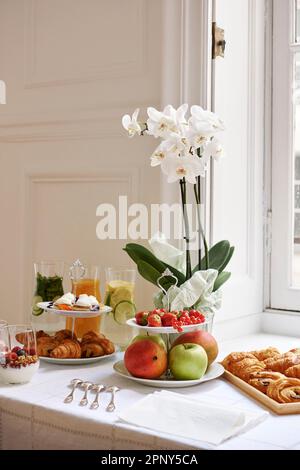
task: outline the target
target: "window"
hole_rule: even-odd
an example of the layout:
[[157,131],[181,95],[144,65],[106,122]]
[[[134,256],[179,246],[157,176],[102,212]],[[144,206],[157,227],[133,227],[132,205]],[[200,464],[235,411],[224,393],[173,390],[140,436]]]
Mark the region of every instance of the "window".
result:
[[273,19],[273,114],[272,137],[272,248],[270,262],[271,262],[270,303],[271,307],[278,309],[300,311],[300,0],[274,0]]

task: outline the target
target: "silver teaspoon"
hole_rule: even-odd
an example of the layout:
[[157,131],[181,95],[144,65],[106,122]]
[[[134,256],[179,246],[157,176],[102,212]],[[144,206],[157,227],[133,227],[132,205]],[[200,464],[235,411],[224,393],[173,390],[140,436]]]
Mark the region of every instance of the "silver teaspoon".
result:
[[116,386],[112,386],[108,388],[107,387],[107,392],[111,392],[111,400],[106,409],[107,412],[112,412],[116,409],[115,402],[115,393],[119,391],[120,389]]
[[105,386],[100,384],[94,384],[92,388],[92,390],[96,391],[96,395],[95,398],[90,407],[90,409],[97,409],[99,406],[99,396],[101,392],[105,390]]
[[85,390],[83,397],[80,402],[79,405],[82,406],[86,406],[88,403],[88,398],[87,400],[88,392],[93,386],[93,384],[89,382],[85,382],[81,384],[82,388]]
[[74,397],[74,393],[76,389],[77,386],[83,382],[81,379],[72,379],[71,381],[71,385],[73,385],[72,390],[65,398],[64,401],[64,403],[70,403],[72,402]]

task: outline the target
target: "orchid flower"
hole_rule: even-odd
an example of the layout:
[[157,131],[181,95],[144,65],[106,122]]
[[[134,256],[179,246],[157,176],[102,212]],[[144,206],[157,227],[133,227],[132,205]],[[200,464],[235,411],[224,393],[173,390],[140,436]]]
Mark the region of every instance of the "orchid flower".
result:
[[212,136],[217,133],[226,130],[223,121],[214,113],[210,111],[205,110],[199,106],[195,105],[191,107],[191,117],[189,123],[194,130],[200,132],[202,131],[206,133],[203,135],[208,135]]
[[171,109],[168,109],[168,113],[166,114],[163,112],[157,111],[155,108],[149,107],[147,111],[149,118],[147,121],[147,133],[157,138],[160,137],[166,139],[169,137],[170,133],[178,133],[179,130],[175,119],[172,115]]
[[221,144],[218,139],[214,137],[207,145],[204,150],[203,155],[204,158],[208,160],[212,156],[217,162],[220,158],[224,157],[225,153],[223,148]]
[[163,160],[161,166],[163,173],[167,175],[167,179],[169,183],[175,182],[183,179],[184,178],[192,184],[196,184],[196,177],[200,175],[204,177],[205,175],[205,165],[203,161],[194,155],[188,155],[183,157],[175,156],[169,156]]
[[129,137],[133,137],[137,134],[140,135],[142,130],[140,125],[137,120],[139,112],[139,108],[137,108],[131,117],[127,114],[123,116],[122,120],[122,124],[124,128],[128,131]]

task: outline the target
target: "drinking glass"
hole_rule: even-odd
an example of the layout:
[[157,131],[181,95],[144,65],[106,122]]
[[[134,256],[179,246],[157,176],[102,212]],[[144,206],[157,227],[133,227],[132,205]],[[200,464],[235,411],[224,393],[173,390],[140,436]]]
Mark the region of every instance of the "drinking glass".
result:
[[35,316],[40,316],[44,311],[37,306],[38,302],[54,301],[63,295],[64,291],[63,288],[63,284],[64,262],[60,261],[42,261],[34,263],[35,283],[35,291],[32,306],[32,314]]
[[36,336],[35,332],[31,326],[23,325],[10,325],[0,328],[0,380],[5,383],[16,384],[29,382],[39,367],[39,361],[37,353]]
[[126,325],[127,320],[134,317],[136,309],[134,302],[134,296],[136,277],[136,270],[128,268],[116,268],[110,267],[105,269],[106,277],[105,305],[112,307],[112,312],[104,317],[104,321],[103,328],[106,334],[112,341],[123,349],[126,347],[132,338],[134,333],[133,329]]
[[[72,288],[72,292],[77,298],[82,294],[90,295],[96,297],[99,303],[101,302],[100,285],[100,270],[99,266],[91,265],[85,265],[80,262],[80,260],[76,260],[70,268],[70,276]],[[78,318],[74,319],[69,317],[66,320],[66,328],[72,330],[74,320],[74,332],[78,338],[82,338],[85,333],[91,330],[99,332],[100,330],[101,319],[99,315],[94,317],[86,318]],[[83,311],[81,315],[85,315]]]
[[2,328],[8,325],[8,322],[4,320],[1,320],[0,318],[0,328]]

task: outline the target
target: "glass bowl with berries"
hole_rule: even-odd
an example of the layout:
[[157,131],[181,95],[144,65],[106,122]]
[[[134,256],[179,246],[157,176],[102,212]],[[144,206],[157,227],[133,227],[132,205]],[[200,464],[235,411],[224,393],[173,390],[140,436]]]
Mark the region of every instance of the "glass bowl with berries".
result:
[[37,353],[36,338],[35,332],[30,326],[24,325],[8,325],[0,329],[0,381],[11,384],[17,384],[29,382],[38,369],[39,365],[39,361]]

